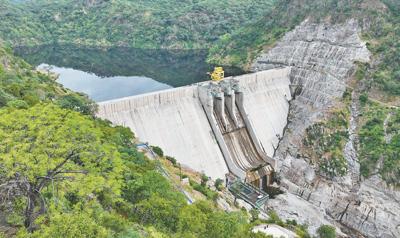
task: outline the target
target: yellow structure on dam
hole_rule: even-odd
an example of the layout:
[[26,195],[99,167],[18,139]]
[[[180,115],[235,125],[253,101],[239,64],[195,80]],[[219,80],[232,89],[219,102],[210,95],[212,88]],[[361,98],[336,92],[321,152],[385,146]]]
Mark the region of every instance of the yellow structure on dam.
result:
[[271,183],[271,175],[276,166],[276,161],[272,158],[286,125],[289,108],[289,101],[291,97],[289,75],[292,69],[287,67],[227,78],[216,83],[207,82],[141,95],[103,102],[99,103],[98,116],[119,125],[129,126],[141,141],[162,147],[166,155],[175,157],[177,161],[188,166],[213,178],[225,178],[226,174],[231,174],[243,181],[262,189]]

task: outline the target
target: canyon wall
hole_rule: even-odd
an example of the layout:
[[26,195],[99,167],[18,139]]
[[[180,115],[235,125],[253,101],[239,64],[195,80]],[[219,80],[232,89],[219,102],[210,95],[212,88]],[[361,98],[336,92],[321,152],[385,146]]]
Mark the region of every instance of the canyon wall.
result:
[[[330,224],[335,225],[350,234],[368,237],[400,237],[400,195],[399,191],[389,189],[378,175],[361,180],[359,173],[359,166],[355,149],[355,136],[351,135],[345,149],[344,154],[348,164],[348,174],[343,177],[328,179],[318,175],[318,165],[313,165],[307,158],[303,158],[300,149],[306,128],[315,123],[324,120],[325,116],[329,114],[329,110],[337,105],[345,90],[350,77],[354,73],[356,61],[366,62],[370,61],[370,53],[360,38],[360,28],[354,19],[341,24],[313,23],[307,20],[286,35],[273,48],[259,56],[251,66],[254,71],[290,66],[292,67],[290,78],[292,85],[298,85],[302,92],[291,102],[288,128],[279,145],[275,158],[280,166],[279,173],[283,187],[288,192],[268,202],[267,207],[278,211],[279,215],[286,219],[295,219],[301,222],[309,224],[311,232],[315,233],[316,229],[322,224]],[[357,127],[357,99],[353,96],[349,132],[355,134]]]

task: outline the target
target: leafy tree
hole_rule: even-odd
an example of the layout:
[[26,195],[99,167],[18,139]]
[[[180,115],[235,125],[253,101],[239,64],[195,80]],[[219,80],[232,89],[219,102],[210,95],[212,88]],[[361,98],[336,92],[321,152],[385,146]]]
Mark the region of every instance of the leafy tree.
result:
[[247,223],[247,217],[244,213],[240,212],[233,212],[229,213],[221,211],[210,213],[207,223],[206,227],[206,231],[203,237],[227,238],[232,237],[241,237],[236,235],[238,235],[242,228],[241,226],[245,226]]
[[151,148],[155,154],[156,153],[159,157],[163,157],[164,156],[164,152],[163,151],[160,147],[156,146],[151,146]]
[[336,236],[336,234],[335,227],[334,227],[327,225],[323,225],[318,228],[317,233],[318,234],[320,238],[335,238]]
[[[94,122],[76,112],[65,110],[50,104],[40,104],[26,110],[20,110],[4,109],[0,111],[0,164],[0,174],[1,189],[0,193],[3,201],[9,199],[6,195],[12,193],[17,197],[21,196],[26,199],[25,218],[25,225],[29,230],[33,229],[34,221],[38,216],[44,214],[47,210],[47,204],[50,197],[63,197],[68,190],[78,197],[83,197],[89,194],[99,194],[105,191],[110,194],[119,195],[121,185],[118,179],[122,170],[120,156],[115,146],[102,140],[102,131],[96,127]],[[50,191],[46,186],[52,185]]]
[[97,110],[97,104],[91,100],[86,97],[88,96],[79,96],[75,94],[67,94],[69,95],[62,96],[57,100],[57,104],[62,108],[74,110],[82,113],[86,115],[94,115]]
[[201,186],[204,186],[202,187],[206,186],[207,183],[209,179],[209,177],[204,174],[202,174],[201,177]]
[[91,214],[86,211],[77,210],[71,213],[61,213],[57,212],[52,214],[49,220],[49,224],[42,225],[40,229],[36,231],[31,234],[24,232],[20,232],[19,237],[38,238],[73,238],[77,237],[98,238],[105,238],[110,236],[110,231],[106,229],[102,226],[98,224]]
[[251,219],[252,222],[257,220],[260,213],[257,209],[252,208],[250,211]]
[[27,109],[29,106],[25,101],[21,100],[16,99],[18,100],[12,100],[7,103],[7,106],[10,107],[18,109]]
[[223,183],[224,183],[223,179],[218,178],[218,180],[217,178],[214,184],[214,186],[215,186],[217,190],[221,191],[222,189]]
[[185,204],[183,203],[177,203],[173,200],[164,198],[159,196],[153,193],[149,198],[141,201],[135,204],[133,212],[131,215],[140,223],[146,225],[152,225],[157,228],[169,232],[176,232],[179,219],[179,212]]
[[206,231],[207,214],[205,213],[195,205],[191,206],[187,206],[180,211],[178,226],[178,232],[182,234],[187,233],[189,233],[193,235],[193,237],[198,237]]

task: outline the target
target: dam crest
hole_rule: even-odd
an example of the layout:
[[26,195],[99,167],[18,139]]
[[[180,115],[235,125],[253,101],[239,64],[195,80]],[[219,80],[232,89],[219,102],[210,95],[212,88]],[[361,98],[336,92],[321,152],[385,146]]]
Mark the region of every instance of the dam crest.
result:
[[272,158],[286,126],[289,109],[289,102],[292,98],[290,87],[290,67],[286,67],[226,78],[218,83],[209,81],[172,89],[141,95],[123,98],[99,103],[98,117],[109,120],[114,124],[130,127],[140,140],[161,147],[167,155],[175,157],[178,162],[214,178],[225,178],[227,174],[232,174],[236,177],[259,188],[264,189],[273,182],[273,172],[276,168],[276,161]]

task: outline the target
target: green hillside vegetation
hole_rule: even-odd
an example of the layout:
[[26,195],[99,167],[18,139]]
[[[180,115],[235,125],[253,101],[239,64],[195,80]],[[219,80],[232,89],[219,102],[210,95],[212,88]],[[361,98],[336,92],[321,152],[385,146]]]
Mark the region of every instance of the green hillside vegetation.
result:
[[232,33],[223,35],[218,42],[214,44],[210,50],[208,61],[212,63],[228,65],[232,65],[244,68],[248,68],[250,64],[263,49],[270,47],[287,32],[295,27],[307,17],[316,22],[323,21],[328,21],[334,23],[339,23],[351,18],[358,19],[362,28],[362,35],[369,49],[373,54],[373,59],[374,63],[368,67],[365,77],[368,81],[371,87],[377,87],[385,92],[400,97],[400,2],[396,0],[367,1],[363,0],[357,0],[353,1],[347,0],[308,0],[304,1],[296,0],[283,0],[277,2],[271,9],[267,11],[264,18],[253,24],[241,27]]
[[374,1],[358,0],[272,0],[268,1],[256,0],[237,0],[233,1],[201,0],[169,1],[164,0],[144,1],[69,1],[65,0],[55,1],[42,0],[13,4],[6,0],[1,0],[0,5],[0,37],[15,46],[24,46],[56,44],[72,44],[82,46],[113,47],[120,46],[147,49],[209,49],[208,63],[235,66],[246,69],[259,52],[271,46],[287,32],[308,17],[313,21],[327,21],[339,23],[351,18],[358,19],[362,28],[362,35],[373,55],[373,64],[368,68],[366,76],[372,87],[376,87],[392,95],[400,95],[400,44],[400,2],[396,0],[378,0]]
[[229,213],[219,210],[212,200],[199,201],[192,205],[188,205],[183,194],[177,191],[167,179],[158,172],[156,163],[150,160],[136,150],[134,135],[128,128],[113,126],[109,122],[97,119],[93,115],[95,108],[93,103],[84,96],[65,89],[48,76],[35,71],[24,61],[13,56],[9,48],[0,47],[0,87],[1,93],[0,118],[0,204],[0,238],[3,231],[5,236],[30,237],[236,237],[264,237],[263,235],[250,233],[252,225],[248,222],[249,215],[245,212],[235,212]]
[[344,149],[349,136],[348,132],[350,113],[351,91],[347,89],[341,102],[343,107],[338,108],[331,112],[329,118],[326,120],[312,125],[306,129],[305,136],[303,140],[303,156],[310,159],[311,163],[319,165],[319,171],[324,177],[333,178],[336,176],[344,176],[347,172],[347,162],[343,154]]
[[400,109],[396,108],[390,108],[379,103],[366,99],[363,108],[363,119],[359,134],[360,140],[360,145],[359,152],[361,160],[360,162],[361,166],[360,171],[363,176],[368,177],[374,174],[380,174],[384,180],[393,185],[400,186],[400,120]]
[[10,42],[14,45],[26,45],[61,44],[65,43],[88,46],[126,46],[138,48],[156,49],[160,48],[181,49],[203,49],[207,48],[222,35],[231,32],[240,26],[246,25],[259,20],[271,5],[273,1],[257,0],[171,0],[107,1],[103,0],[91,1],[64,0],[56,1],[41,0],[18,4],[12,4],[6,0],[1,0],[0,5],[0,37]]

